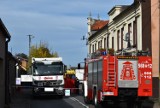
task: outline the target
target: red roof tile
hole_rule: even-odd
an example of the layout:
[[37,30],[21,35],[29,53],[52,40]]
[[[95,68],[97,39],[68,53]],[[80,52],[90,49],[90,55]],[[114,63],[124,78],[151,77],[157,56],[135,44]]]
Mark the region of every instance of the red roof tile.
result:
[[91,30],[94,31],[98,30],[105,26],[105,25],[109,23],[109,21],[107,20],[103,21],[105,20],[96,20],[94,24],[91,26]]

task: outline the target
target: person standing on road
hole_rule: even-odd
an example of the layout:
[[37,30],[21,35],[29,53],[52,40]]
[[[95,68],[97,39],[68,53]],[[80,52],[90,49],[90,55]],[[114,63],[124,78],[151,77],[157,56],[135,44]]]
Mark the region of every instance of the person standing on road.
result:
[[75,81],[75,83],[76,93],[79,94],[79,80],[76,76]]

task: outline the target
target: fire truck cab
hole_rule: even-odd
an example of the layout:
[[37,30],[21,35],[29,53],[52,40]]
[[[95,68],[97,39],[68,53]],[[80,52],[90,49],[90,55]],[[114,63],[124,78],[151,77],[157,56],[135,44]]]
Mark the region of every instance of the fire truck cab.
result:
[[104,101],[114,101],[112,102],[123,100],[141,100],[145,99],[147,97],[152,96],[152,61],[151,56],[148,56],[148,53],[143,54],[142,52],[131,53],[127,53],[122,55],[110,55],[103,52],[99,52],[99,54],[95,54],[94,57],[87,58],[85,61],[85,68],[84,79],[85,77],[84,86],[84,99],[87,103],[92,101],[94,105],[96,105]]

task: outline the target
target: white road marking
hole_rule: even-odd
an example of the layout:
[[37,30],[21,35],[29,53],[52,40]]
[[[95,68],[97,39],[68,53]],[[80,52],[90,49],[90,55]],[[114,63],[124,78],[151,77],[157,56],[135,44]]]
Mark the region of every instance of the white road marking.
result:
[[90,108],[84,104],[77,99],[73,97],[70,97],[70,99],[77,102],[86,108]]

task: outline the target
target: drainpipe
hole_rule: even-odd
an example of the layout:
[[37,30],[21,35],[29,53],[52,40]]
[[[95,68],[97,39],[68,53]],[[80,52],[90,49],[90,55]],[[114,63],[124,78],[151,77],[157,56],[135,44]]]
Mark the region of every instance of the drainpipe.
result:
[[159,87],[159,100],[158,98],[159,102],[160,105],[160,0],[159,0],[159,4],[158,8],[159,12],[159,50],[158,48],[159,52],[159,60],[158,65],[159,63],[159,70],[158,68],[159,74],[159,85],[158,83]]
[[5,107],[8,108],[9,108],[10,95],[9,94],[9,68],[8,55],[8,44],[10,41],[11,37],[9,37],[11,36],[7,37],[7,39],[5,43],[5,50],[6,48],[5,53]]

